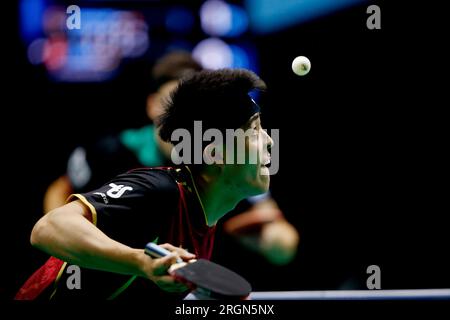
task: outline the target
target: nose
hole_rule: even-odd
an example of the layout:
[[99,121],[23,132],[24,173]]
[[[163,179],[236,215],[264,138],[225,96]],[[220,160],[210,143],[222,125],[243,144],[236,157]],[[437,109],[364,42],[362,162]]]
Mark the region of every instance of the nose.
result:
[[273,140],[267,132],[266,130],[262,130],[265,143],[267,144],[268,149],[269,149],[273,146],[274,142]]

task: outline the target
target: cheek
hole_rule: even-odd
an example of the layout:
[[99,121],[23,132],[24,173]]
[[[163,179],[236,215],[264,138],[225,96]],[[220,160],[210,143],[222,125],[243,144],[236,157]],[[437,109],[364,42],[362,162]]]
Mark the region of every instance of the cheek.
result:
[[250,165],[246,164],[244,165],[237,165],[233,173],[233,175],[235,179],[236,184],[238,184],[242,186],[245,185],[253,185],[258,178],[259,174],[258,166],[256,165]]
[[248,143],[246,153],[247,151],[247,158],[249,161],[249,163],[254,165],[260,162],[261,161],[261,157],[262,145],[257,138],[255,140]]

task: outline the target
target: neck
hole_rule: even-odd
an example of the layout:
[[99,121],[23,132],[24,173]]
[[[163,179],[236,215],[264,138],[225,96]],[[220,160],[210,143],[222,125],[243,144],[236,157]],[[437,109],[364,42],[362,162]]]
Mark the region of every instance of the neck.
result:
[[212,177],[206,174],[200,174],[193,177],[197,187],[199,196],[206,216],[208,226],[212,226],[216,224],[219,219],[236,207],[236,206],[242,199],[242,193],[237,192],[230,187],[221,177]]

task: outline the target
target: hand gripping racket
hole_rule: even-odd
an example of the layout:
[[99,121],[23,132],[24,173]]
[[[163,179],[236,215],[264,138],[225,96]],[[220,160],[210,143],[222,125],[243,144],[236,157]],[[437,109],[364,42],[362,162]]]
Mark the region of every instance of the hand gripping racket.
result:
[[[196,289],[201,295],[216,299],[244,299],[251,293],[251,286],[245,279],[236,273],[222,266],[204,259],[200,259],[177,268],[169,268],[169,273],[181,282],[185,283],[192,290]],[[165,256],[171,253],[171,252],[153,243],[148,243],[145,248],[145,253],[153,257],[158,258]],[[182,262],[180,258],[177,263]]]

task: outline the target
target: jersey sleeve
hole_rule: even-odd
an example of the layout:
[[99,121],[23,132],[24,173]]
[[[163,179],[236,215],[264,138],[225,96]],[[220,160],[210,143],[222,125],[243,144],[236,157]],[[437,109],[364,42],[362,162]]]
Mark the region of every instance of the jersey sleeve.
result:
[[72,195],[69,200],[79,199],[89,208],[92,214],[94,224],[107,235],[115,240],[133,247],[144,247],[146,243],[154,240],[158,235],[158,231],[163,229],[171,214],[178,204],[178,188],[174,179],[167,172],[162,170],[140,169],[118,176],[99,188],[90,192]]

